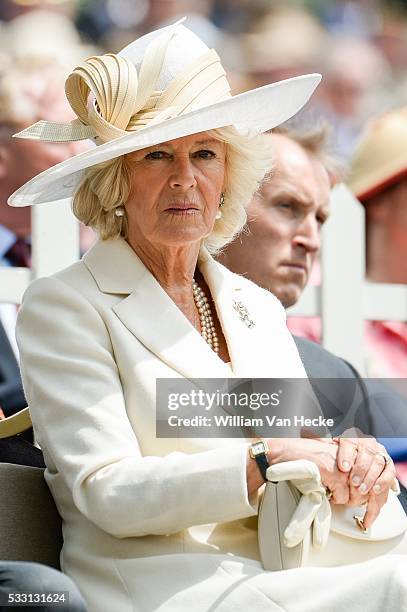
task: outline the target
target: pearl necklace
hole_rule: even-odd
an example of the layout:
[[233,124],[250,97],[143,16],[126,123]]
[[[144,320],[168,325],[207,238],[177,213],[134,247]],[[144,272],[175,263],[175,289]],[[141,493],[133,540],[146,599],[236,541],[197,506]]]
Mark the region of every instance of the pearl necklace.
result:
[[200,324],[201,328],[201,334],[203,338],[217,354],[219,351],[219,342],[212,316],[211,309],[207,298],[202,290],[193,278],[192,288],[194,301],[199,313]]

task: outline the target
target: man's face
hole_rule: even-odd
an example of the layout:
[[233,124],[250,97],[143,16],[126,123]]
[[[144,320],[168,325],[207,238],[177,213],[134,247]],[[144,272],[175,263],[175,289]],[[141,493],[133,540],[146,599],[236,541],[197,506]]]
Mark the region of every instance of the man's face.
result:
[[311,269],[320,248],[320,235],[321,227],[329,215],[330,181],[327,173],[320,161],[308,153],[299,145],[285,136],[276,134],[270,137],[273,143],[276,163],[272,178],[264,186],[260,195],[254,198],[248,210],[248,231],[229,245],[222,262],[233,271],[244,275],[257,284],[273,292],[287,308],[296,303],[308,281]]

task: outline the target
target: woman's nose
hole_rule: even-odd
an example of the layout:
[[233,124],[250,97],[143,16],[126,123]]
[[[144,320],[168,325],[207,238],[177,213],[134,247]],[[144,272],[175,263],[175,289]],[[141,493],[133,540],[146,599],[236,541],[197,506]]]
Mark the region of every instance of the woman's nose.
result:
[[170,187],[175,189],[179,188],[185,191],[195,187],[197,183],[196,181],[194,167],[192,161],[188,158],[179,158],[172,164],[170,179],[169,178]]

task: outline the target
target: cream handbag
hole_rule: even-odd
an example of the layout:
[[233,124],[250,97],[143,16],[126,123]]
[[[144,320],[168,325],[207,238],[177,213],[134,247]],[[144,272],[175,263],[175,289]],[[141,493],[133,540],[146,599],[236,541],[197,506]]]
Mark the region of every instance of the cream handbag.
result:
[[258,522],[258,534],[260,555],[264,570],[279,570],[295,568],[303,566],[334,566],[362,562],[374,557],[390,553],[399,554],[407,554],[407,517],[395,493],[390,491],[388,500],[373,525],[365,532],[360,528],[358,519],[364,517],[364,507],[352,507],[330,504],[316,464],[306,459],[275,464],[267,469],[267,482],[260,504]]

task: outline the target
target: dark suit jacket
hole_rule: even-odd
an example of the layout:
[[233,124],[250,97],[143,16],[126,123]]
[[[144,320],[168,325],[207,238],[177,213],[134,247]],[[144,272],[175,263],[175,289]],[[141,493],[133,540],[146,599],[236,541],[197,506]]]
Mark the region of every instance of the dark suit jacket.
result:
[[24,394],[18,364],[11,346],[1,321],[0,322],[0,405],[7,417],[8,416],[22,409],[27,405]]
[[347,362],[331,353],[318,344],[307,339],[294,336],[295,341],[306,371],[325,417],[334,419],[335,424],[331,431],[334,436],[351,427],[357,427],[367,434],[375,435],[374,429],[369,408],[369,399],[366,387],[358,372]]
[[[391,439],[407,437],[407,417],[405,392],[399,390],[384,379],[367,379],[363,380],[351,364],[337,357],[319,345],[307,339],[295,337],[295,341],[306,370],[322,408],[325,414],[342,421],[343,428],[355,426],[361,429],[364,433],[372,435],[380,440],[391,450]],[[403,461],[407,459],[407,449],[404,454],[399,447],[396,458]]]
[[325,349],[319,344],[305,338],[297,336],[293,336],[305,368],[309,377],[314,378],[355,378],[355,371],[352,366],[342,359]]

